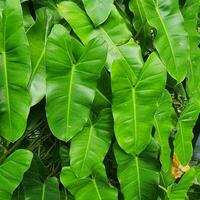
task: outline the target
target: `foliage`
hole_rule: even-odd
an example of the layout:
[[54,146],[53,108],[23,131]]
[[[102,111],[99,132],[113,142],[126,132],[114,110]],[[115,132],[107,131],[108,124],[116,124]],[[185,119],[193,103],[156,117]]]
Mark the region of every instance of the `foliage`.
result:
[[68,199],[87,200],[181,200],[186,199],[199,200],[200,188],[200,121],[199,117],[200,109],[200,68],[199,35],[200,29],[199,12],[200,0],[47,0],[0,0],[0,200],[64,200]]

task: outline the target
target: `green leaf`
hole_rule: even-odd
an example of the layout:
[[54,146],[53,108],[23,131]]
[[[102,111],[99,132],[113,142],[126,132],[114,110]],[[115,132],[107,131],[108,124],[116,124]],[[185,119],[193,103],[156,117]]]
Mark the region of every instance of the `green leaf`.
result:
[[12,195],[12,194],[17,187],[19,185],[23,178],[25,171],[27,171],[30,166],[32,158],[32,154],[30,151],[20,149],[22,150],[17,150],[6,159],[0,166],[0,199],[5,200],[10,200]]
[[177,185],[177,183],[175,183],[173,184],[168,187],[168,194],[169,200],[182,200],[187,198],[187,193],[189,189],[189,187],[193,184],[195,176],[195,172],[194,168],[191,168],[187,173],[183,175],[183,176]]
[[25,199],[31,200],[35,200],[39,199],[43,200],[47,200],[51,199],[56,200],[60,200],[60,196],[59,185],[58,181],[56,177],[50,177],[45,180],[43,184],[40,180],[33,176],[30,180],[30,176],[28,179],[23,185],[24,185]]
[[28,40],[29,42],[31,53],[32,71],[28,87],[29,87],[29,91],[32,99],[32,106],[36,104],[45,96],[46,90],[46,78],[45,65],[44,54],[45,56],[47,38],[52,22],[52,18],[49,12],[46,8],[41,8],[36,11],[36,20],[35,24],[31,27],[27,33]]
[[170,75],[180,83],[185,77],[187,72],[187,68],[189,64],[188,60],[189,50],[188,35],[184,29],[183,21],[184,22],[183,18],[179,9],[178,0],[140,0],[142,4],[149,24],[156,29],[157,34],[155,40],[155,46],[159,53],[161,58],[165,64]]
[[192,143],[193,135],[193,128],[198,117],[200,111],[199,98],[194,97],[192,98],[191,98],[183,111],[180,116],[178,120],[177,127],[177,131],[176,136],[174,142],[174,150],[178,160],[183,166],[187,165],[191,159],[193,151]]
[[93,39],[85,48],[80,58],[76,61],[72,53],[72,43],[68,32],[62,25],[55,25],[49,37],[47,47],[47,97],[46,110],[48,122],[53,134],[61,140],[68,141],[80,131],[88,120],[89,115],[93,100],[94,100],[97,81],[100,76],[101,72],[106,60],[107,50],[106,43],[101,39]]
[[0,82],[0,135],[9,141],[13,142],[20,138],[24,132],[26,127],[26,122],[28,115],[30,107],[30,99],[28,93],[27,86],[29,78],[30,72],[30,58],[29,54],[28,43],[23,26],[23,19],[21,6],[19,0],[6,0],[5,6],[3,10],[0,14],[0,75],[1,73]]
[[99,200],[117,200],[117,192],[107,181],[107,180],[104,167],[101,165],[97,167],[96,167],[93,172],[90,178],[86,178],[78,179],[75,175],[73,171],[70,167],[64,167],[62,170],[60,177],[62,183],[74,196],[76,200],[86,200],[90,199]]
[[184,6],[182,11],[184,19],[184,26],[186,31],[187,31],[189,38],[189,43],[190,47],[189,58],[190,58],[189,63],[187,77],[187,91],[190,96],[192,96],[196,93],[200,93],[200,80],[199,76],[200,70],[200,59],[199,54],[200,56],[200,50],[198,46],[199,44],[199,34],[197,31],[198,14],[199,10],[200,2],[199,0],[187,0]]
[[135,39],[139,39],[139,44],[140,44],[143,50],[143,51],[148,49],[147,48],[151,45],[148,45],[152,42],[150,30],[151,30],[151,28],[148,24],[147,21],[142,4],[141,4],[140,0],[131,0],[129,3],[129,7],[131,11],[132,11],[134,15],[133,22],[132,22],[137,33],[136,32]]
[[131,33],[128,29],[125,23],[123,18],[122,18],[117,10],[114,6],[110,14],[108,19],[102,25],[95,29],[92,24],[90,19],[87,15],[78,5],[73,2],[69,1],[64,1],[59,4],[58,5],[58,11],[62,17],[64,17],[81,40],[84,44],[88,44],[89,41],[95,37],[100,37],[104,38],[108,45],[108,53],[106,66],[110,69],[112,65],[113,60],[117,59],[118,58],[126,59],[119,49],[118,47],[124,44],[128,41],[129,41],[131,37]]
[[119,148],[117,144],[115,144],[114,149],[114,151],[118,166],[117,172],[121,190],[124,196],[125,200],[152,200],[157,198],[158,194],[159,172],[159,162],[157,159],[158,153],[158,149],[154,142],[152,142],[147,148],[147,149],[138,156],[130,155],[132,154],[127,154],[122,150]]
[[132,67],[127,72],[128,68],[126,64],[123,60],[119,60],[115,61],[112,67],[112,73],[111,73],[113,97],[112,102],[112,107],[114,122],[115,135],[120,147],[128,153],[133,153],[138,154],[142,152],[150,142],[151,138],[151,130],[152,132],[154,114],[156,110],[156,104],[163,91],[166,79],[166,73],[165,69],[163,65],[156,54],[152,53],[144,65],[136,82],[132,77],[134,72]]
[[105,1],[99,0],[92,0],[94,1],[88,0],[83,0],[83,3],[86,11],[88,15],[91,19],[95,25],[96,26],[97,26],[105,22],[109,15],[113,7],[113,1],[115,0],[109,0]]
[[100,112],[100,113],[98,117],[94,122],[89,119],[89,124],[85,126],[85,128],[76,136],[71,140],[70,151],[71,167],[76,175],[81,178],[89,176],[91,173],[93,168],[97,165],[102,163],[105,156],[109,148],[111,142],[112,134],[112,117],[111,110],[109,109],[105,109]]
[[172,100],[171,96],[167,90],[164,90],[162,95],[160,98],[158,103],[157,104],[157,108],[156,112],[154,116],[154,124],[156,132],[155,133],[155,137],[156,141],[158,141],[161,150],[160,159],[162,166],[162,170],[166,173],[169,169],[171,161],[170,154],[171,154],[171,150],[169,144],[169,137],[172,131],[173,126],[172,123],[172,114],[173,110],[172,105]]

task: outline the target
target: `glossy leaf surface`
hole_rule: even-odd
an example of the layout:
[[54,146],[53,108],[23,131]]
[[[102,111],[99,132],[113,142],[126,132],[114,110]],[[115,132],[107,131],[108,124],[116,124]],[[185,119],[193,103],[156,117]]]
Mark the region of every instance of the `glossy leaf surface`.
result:
[[96,87],[98,78],[100,77],[101,71],[105,63],[106,59],[107,48],[105,42],[101,39],[94,39],[85,47],[84,51],[79,59],[75,61],[72,51],[71,37],[65,28],[60,25],[55,25],[49,37],[47,48],[47,100],[46,109],[48,122],[51,129],[55,136],[62,140],[67,141],[77,134],[81,130],[88,119],[93,100],[94,100]]
[[187,31],[189,38],[190,51],[189,54],[189,63],[187,77],[187,90],[189,95],[192,96],[200,91],[200,79],[198,75],[200,72],[200,56],[199,58],[200,50],[198,46],[199,44],[199,34],[197,30],[198,17],[198,13],[200,4],[200,0],[187,0],[183,8],[182,12],[184,19],[184,26],[186,31]]
[[195,171],[193,168],[191,169],[185,174],[183,176],[178,184],[176,184],[176,183],[170,186],[169,186],[168,190],[168,194],[169,200],[182,200],[187,198],[187,192],[190,186],[193,184],[195,176]]
[[14,191],[20,183],[22,181],[24,173],[27,171],[30,166],[32,158],[32,154],[30,151],[26,150],[17,150],[6,159],[0,166],[0,199],[5,200],[10,200],[11,198],[11,196]]
[[125,200],[149,200],[156,199],[157,195],[158,186],[159,178],[159,163],[157,159],[158,150],[156,145],[154,144],[156,143],[151,143],[143,153],[142,153],[138,156],[127,154],[116,145],[115,144],[114,151],[118,166],[118,171],[117,171],[119,182],[120,182],[121,190],[124,196]]
[[113,8],[109,16],[109,17],[104,24],[95,29],[92,24],[90,18],[86,15],[85,11],[81,9],[78,5],[73,2],[68,1],[64,1],[59,4],[58,5],[58,10],[61,16],[65,18],[72,28],[84,44],[86,44],[92,39],[97,36],[100,37],[104,38],[108,45],[108,52],[107,61],[106,65],[110,70],[113,60],[120,58],[125,59],[124,55],[122,54],[118,48],[120,46],[126,43],[131,37],[131,33],[128,29],[123,19],[120,15],[116,8],[113,5]]
[[172,114],[173,110],[172,105],[172,100],[171,96],[167,90],[164,90],[164,91],[157,104],[157,108],[156,112],[154,116],[154,125],[156,130],[155,134],[155,138],[158,142],[160,146],[161,153],[160,155],[160,159],[162,166],[162,170],[166,173],[169,169],[171,161],[170,154],[171,154],[171,150],[169,144],[169,137],[172,131],[173,126],[172,123]]
[[31,76],[29,82],[29,91],[32,99],[32,103],[30,104],[34,105],[40,101],[45,95],[46,91],[46,74],[45,65],[44,54],[45,56],[47,38],[51,24],[52,18],[49,12],[46,8],[42,8],[38,10],[37,9],[36,18],[37,16],[36,21],[34,25],[33,24],[29,30],[28,29],[27,35],[30,47],[31,52],[32,70]]
[[87,13],[92,20],[95,25],[96,26],[97,26],[103,23],[108,17],[113,7],[113,1],[115,0],[106,0],[108,1],[96,0],[91,1],[89,0],[83,0],[84,5]]
[[45,180],[43,184],[40,180],[35,177],[33,177],[33,180],[26,181],[26,182],[24,185],[24,187],[25,199],[34,200],[38,199],[45,200],[50,200],[48,199],[56,200],[60,200],[59,185],[57,178],[54,177],[50,177]]
[[167,68],[168,71],[173,78],[180,82],[185,78],[187,72],[187,68],[189,64],[189,56],[188,58],[189,48],[188,35],[184,29],[183,18],[179,9],[178,0],[141,0],[147,19],[147,20],[152,27],[156,28],[155,46]]
[[81,177],[86,177],[91,174],[93,168],[97,165],[102,163],[105,156],[109,148],[111,142],[112,134],[112,117],[111,110],[109,109],[103,109],[97,118],[93,123],[90,118],[87,126],[76,136],[71,140],[70,151],[71,166],[74,172],[78,177],[83,178]]
[[23,26],[23,19],[21,6],[19,0],[7,0],[0,16],[0,135],[12,142],[13,142],[20,138],[24,132],[26,127],[26,121],[28,116],[30,104],[30,100],[27,88],[29,78],[30,74],[30,58],[28,46],[28,43]]
[[142,152],[150,142],[151,138],[151,129],[152,131],[154,113],[156,109],[156,103],[164,88],[166,77],[166,73],[165,69],[163,65],[156,54],[152,53],[144,65],[142,69],[136,82],[133,78],[134,71],[131,68],[127,73],[126,63],[120,60],[115,62],[112,67],[112,86],[113,98],[112,107],[114,119],[114,126],[116,138],[121,148],[125,150],[128,153],[134,153],[138,154]]
[[180,163],[184,166],[188,164],[191,159],[193,150],[192,144],[193,134],[193,128],[198,117],[200,110],[200,105],[197,98],[193,97],[188,103],[183,111],[180,116],[178,120],[177,126],[177,130],[176,137],[174,143],[174,150],[177,157]]
[[101,200],[117,200],[117,193],[115,189],[111,186],[109,184],[106,179],[106,175],[103,167],[101,165],[100,167],[96,167],[93,172],[91,178],[87,177],[89,178],[78,179],[75,175],[73,171],[70,167],[65,167],[62,169],[61,176],[61,181],[66,188],[75,196],[75,199],[80,200],[86,200],[90,199]]

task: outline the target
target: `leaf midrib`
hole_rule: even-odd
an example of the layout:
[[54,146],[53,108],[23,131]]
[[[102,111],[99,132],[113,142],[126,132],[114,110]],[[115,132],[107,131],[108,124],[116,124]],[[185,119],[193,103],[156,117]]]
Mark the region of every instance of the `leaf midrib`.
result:
[[96,190],[97,194],[99,200],[102,200],[101,195],[100,195],[98,187],[96,183],[95,178],[92,178],[92,181]]
[[92,137],[93,130],[93,126],[91,126],[89,131],[88,138],[88,142],[87,143],[85,152],[83,160],[80,171],[79,175],[79,177],[85,164],[86,160],[88,154],[91,141]]
[[68,134],[69,122],[70,111],[71,103],[72,89],[73,82],[73,79],[76,65],[73,64],[71,68],[71,72],[70,77],[68,90],[69,90],[68,94],[67,103],[67,111],[66,120],[67,128],[67,132]]
[[2,59],[3,66],[5,79],[6,95],[7,102],[6,104],[7,106],[8,118],[10,130],[12,133],[12,127],[11,116],[10,101],[9,87],[8,78],[7,64],[6,61],[6,50],[5,45],[6,37],[5,39],[6,35],[6,30],[5,26],[6,28],[7,19],[7,15],[3,15],[3,18],[5,18],[5,20],[3,24],[3,44]]
[[[41,52],[41,54],[38,60],[37,61],[37,62],[32,73],[29,81],[28,86],[30,89],[31,83],[33,81],[35,74],[37,71],[42,59],[44,56],[46,50],[46,46],[48,34],[49,25],[48,21],[49,23],[48,19],[46,19],[45,28],[45,35],[44,42],[44,46]],[[33,27],[35,25],[33,22],[33,24],[29,29]]]
[[136,98],[135,89],[133,86],[132,91],[132,97],[133,109],[133,113],[134,117],[133,115],[134,123],[134,129],[133,134],[135,145],[136,147],[137,136],[136,132],[137,134],[137,120],[136,105]]
[[139,200],[143,199],[142,198],[141,193],[141,186],[140,177],[139,164],[138,157],[135,157],[135,162],[136,168],[137,178],[138,188],[138,192]]

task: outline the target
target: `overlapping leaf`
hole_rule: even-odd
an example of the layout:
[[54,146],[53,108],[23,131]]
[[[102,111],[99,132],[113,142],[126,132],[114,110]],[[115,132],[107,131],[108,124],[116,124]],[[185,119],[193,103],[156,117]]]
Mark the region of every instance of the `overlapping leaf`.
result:
[[158,142],[160,146],[161,152],[160,156],[160,160],[162,165],[162,169],[164,172],[168,171],[170,166],[171,160],[170,156],[171,152],[171,150],[169,144],[169,137],[173,127],[172,124],[172,116],[171,116],[173,111],[172,104],[172,99],[168,91],[166,90],[164,90],[162,95],[160,98],[158,103],[157,104],[157,108],[156,112],[154,116],[154,124],[156,132],[155,133],[155,138]]
[[99,115],[98,119],[93,122],[89,119],[89,125],[84,128],[80,133],[71,140],[70,151],[71,166],[75,174],[80,178],[89,176],[91,173],[93,168],[97,165],[102,163],[105,156],[109,148],[111,142],[112,134],[112,117],[111,110],[109,109],[103,109]]
[[114,119],[114,126],[116,138],[120,147],[128,153],[134,153],[138,154],[142,152],[146,147],[149,143],[151,139],[151,132],[152,130],[154,113],[156,109],[156,104],[164,88],[166,77],[166,73],[165,69],[163,65],[156,54],[152,53],[144,65],[138,77],[137,82],[134,78],[134,73],[133,68],[129,68],[123,60],[118,60],[113,64],[112,69],[112,90],[113,96],[112,107]]
[[148,24],[144,11],[143,7],[140,1],[141,0],[132,0],[130,1],[129,2],[129,7],[131,11],[132,11],[134,15],[133,22],[134,27],[137,33],[136,34],[135,38],[138,39],[142,49],[143,49],[144,53],[145,52],[149,46],[149,45],[152,41],[151,37],[151,33],[150,31],[151,29],[149,25]]
[[30,58],[28,46],[28,43],[23,26],[23,19],[21,6],[19,0],[7,0],[3,10],[0,14],[0,135],[8,140],[13,142],[20,138],[24,132],[26,125],[26,121],[28,116],[30,104],[30,99],[28,93],[27,87],[30,74]]
[[199,44],[199,33],[197,32],[198,14],[200,4],[200,0],[187,0],[184,6],[182,11],[184,19],[184,26],[186,31],[187,31],[189,38],[190,51],[189,54],[189,63],[187,77],[187,91],[190,96],[192,96],[200,91],[200,79],[198,74],[200,73],[200,50],[198,46]]
[[77,134],[84,126],[88,119],[93,100],[94,100],[97,81],[100,76],[101,72],[106,60],[107,48],[105,42],[100,38],[92,40],[85,48],[80,58],[76,61],[73,55],[72,44],[69,34],[63,26],[59,25],[55,25],[49,37],[47,48],[47,55],[46,59],[47,63],[47,97],[46,109],[48,122],[51,129],[55,136],[62,140],[67,141]]
[[10,200],[11,198],[11,196],[14,191],[20,183],[22,181],[24,173],[27,171],[30,166],[32,158],[32,154],[30,151],[26,150],[17,150],[6,159],[0,166],[0,199],[5,200]]
[[57,178],[53,177],[50,177],[45,180],[43,184],[40,180],[33,176],[32,178],[28,180],[23,184],[24,186],[24,193],[25,199],[34,200],[38,199],[45,200],[53,199],[54,200],[60,200],[60,197],[59,186]]
[[119,181],[120,183],[121,190],[124,196],[125,200],[151,200],[156,199],[158,195],[157,190],[158,192],[159,174],[159,163],[157,159],[158,151],[157,147],[154,142],[152,142],[143,153],[142,153],[138,156],[127,154],[122,150],[115,144],[114,150],[116,159],[117,160],[118,168],[117,172]]
[[185,78],[189,64],[189,48],[188,35],[184,29],[184,22],[183,18],[179,9],[179,5],[177,0],[140,0],[140,2],[143,6],[148,22],[152,27],[156,28],[155,46],[167,68],[168,71],[173,78],[180,82]]
[[73,2],[69,1],[64,1],[59,4],[58,5],[58,10],[61,16],[65,18],[75,32],[84,44],[86,44],[92,39],[97,36],[100,37],[104,38],[108,45],[108,49],[107,64],[106,64],[109,70],[110,69],[113,61],[117,58],[125,59],[126,61],[126,55],[122,54],[118,47],[126,43],[131,37],[131,33],[128,29],[123,19],[120,15],[116,8],[113,5],[113,8],[108,18],[105,23],[102,24],[102,25],[95,29],[92,24],[90,18],[86,15],[85,11],[81,9],[78,5]]
[[60,178],[64,186],[74,195],[76,200],[86,200],[90,199],[101,200],[117,200],[117,192],[108,182],[106,176],[104,167],[101,165],[99,166],[98,166],[94,169],[92,174],[91,177],[79,179],[76,177],[73,171],[70,167],[64,167],[62,170]]
[[193,134],[193,128],[198,117],[200,110],[200,106],[198,100],[198,98],[194,97],[192,98],[191,98],[183,111],[180,116],[178,120],[177,126],[177,130],[176,137],[174,143],[174,150],[179,162],[184,166],[188,164],[191,159],[193,150],[192,144]]
[[87,13],[92,20],[95,25],[96,26],[97,26],[103,23],[108,17],[113,7],[113,1],[115,0],[106,0],[108,1],[96,0],[91,1],[89,0],[83,0],[84,5]]
[[28,30],[27,35],[31,52],[32,70],[31,76],[29,82],[29,91],[32,99],[32,103],[30,104],[34,105],[40,101],[44,96],[46,92],[46,76],[45,65],[44,54],[45,56],[47,38],[51,24],[52,18],[49,12],[46,8],[42,8],[38,10],[37,11],[37,18],[35,24]]
[[169,186],[168,190],[168,194],[169,200],[180,200],[187,199],[187,194],[189,187],[193,184],[195,176],[195,170],[193,168],[191,169],[185,174],[183,176],[177,185],[177,183],[175,183],[170,186]]

